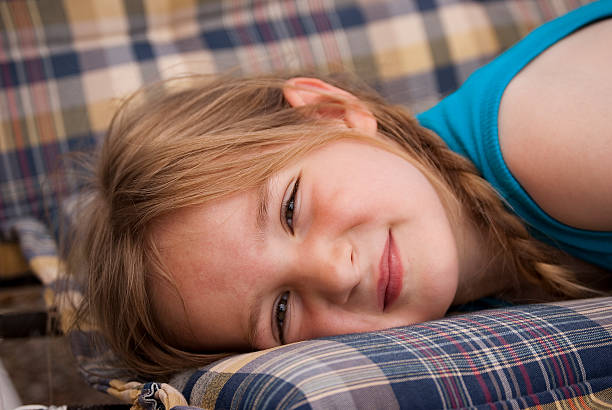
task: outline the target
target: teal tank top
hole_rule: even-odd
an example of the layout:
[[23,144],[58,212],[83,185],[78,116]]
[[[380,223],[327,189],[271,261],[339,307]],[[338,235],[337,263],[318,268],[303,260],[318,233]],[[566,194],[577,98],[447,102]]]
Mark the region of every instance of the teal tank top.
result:
[[527,193],[511,173],[503,159],[498,138],[498,115],[500,102],[505,89],[518,72],[547,48],[584,26],[612,15],[612,0],[602,0],[584,6],[539,27],[518,43],[490,63],[474,72],[459,89],[432,108],[418,115],[417,119],[421,125],[433,131],[443,139],[452,150],[469,158],[476,166],[486,180],[490,182],[514,212],[525,221],[531,233],[537,238],[584,260],[612,271],[612,232],[592,231],[573,228],[558,221],[544,212]]

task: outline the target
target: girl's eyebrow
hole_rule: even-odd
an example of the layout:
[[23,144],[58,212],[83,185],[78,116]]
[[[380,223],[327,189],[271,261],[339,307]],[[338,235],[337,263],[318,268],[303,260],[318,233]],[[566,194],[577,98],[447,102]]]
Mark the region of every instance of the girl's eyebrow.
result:
[[256,343],[259,336],[259,317],[260,319],[263,303],[263,298],[261,294],[258,294],[255,298],[253,302],[250,306],[249,313],[249,318],[247,328],[247,341],[250,347],[256,348],[257,344]]
[[259,238],[263,239],[266,231],[269,212],[269,203],[271,195],[270,190],[270,177],[258,188],[256,203],[257,210],[256,215],[256,225],[258,233]]
[[[261,241],[265,241],[265,235],[269,218],[269,207],[270,199],[272,195],[271,190],[271,176],[264,181],[257,191],[256,204],[256,217],[257,239]],[[258,292],[249,308],[249,318],[247,328],[247,341],[251,347],[257,347],[256,342],[259,336],[259,326],[260,318],[263,307],[263,295]]]

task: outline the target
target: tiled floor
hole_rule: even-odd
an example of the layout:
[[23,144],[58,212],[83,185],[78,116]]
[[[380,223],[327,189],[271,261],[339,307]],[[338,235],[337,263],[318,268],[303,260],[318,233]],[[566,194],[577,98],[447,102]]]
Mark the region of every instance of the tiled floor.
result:
[[86,405],[108,403],[118,403],[118,401],[107,395],[97,391],[86,384],[79,374],[76,367],[67,342],[63,337],[40,337],[36,338],[0,340],[0,356],[23,404],[68,405]]
[[[15,387],[23,404],[66,405],[85,405],[119,403],[119,401],[103,393],[97,391],[85,383],[78,372],[67,341],[65,337],[40,337],[0,339],[0,358]],[[41,309],[44,305],[41,296],[41,288],[38,286],[0,287],[0,313]]]

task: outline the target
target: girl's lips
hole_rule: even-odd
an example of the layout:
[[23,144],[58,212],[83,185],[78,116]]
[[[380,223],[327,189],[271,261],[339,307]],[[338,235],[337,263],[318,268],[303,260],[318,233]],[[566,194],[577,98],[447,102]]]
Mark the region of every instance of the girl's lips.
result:
[[381,311],[384,311],[385,305],[387,286],[389,282],[389,261],[390,235],[388,235],[379,264],[379,277],[377,285],[378,304]]
[[381,310],[383,311],[390,307],[394,301],[398,298],[402,290],[403,270],[398,250],[393,240],[390,230],[380,261],[379,268],[380,273],[377,287],[378,303]]
[[403,268],[398,248],[397,247],[390,232],[388,241],[389,245],[388,262],[389,280],[387,285],[384,303],[384,308],[387,309],[396,301],[402,291],[403,273]]

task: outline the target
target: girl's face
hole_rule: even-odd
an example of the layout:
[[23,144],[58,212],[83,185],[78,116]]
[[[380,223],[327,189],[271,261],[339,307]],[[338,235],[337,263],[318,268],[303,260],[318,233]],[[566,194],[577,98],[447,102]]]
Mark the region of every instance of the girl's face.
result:
[[322,336],[375,330],[410,324],[442,317],[455,298],[459,280],[458,249],[451,223],[436,191],[422,173],[410,163],[396,155],[377,147],[356,141],[343,140],[330,143],[308,154],[273,176],[264,189],[245,192],[202,206],[179,211],[167,217],[157,225],[154,233],[163,261],[169,269],[175,287],[157,280],[152,289],[157,313],[162,324],[183,347],[200,351],[263,348]]

